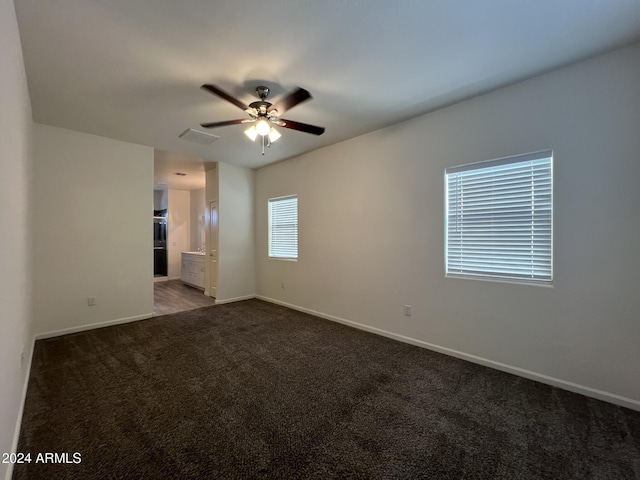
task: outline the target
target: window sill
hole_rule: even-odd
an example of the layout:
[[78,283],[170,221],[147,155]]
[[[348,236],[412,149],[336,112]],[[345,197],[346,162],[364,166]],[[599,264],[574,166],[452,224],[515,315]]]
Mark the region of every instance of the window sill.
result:
[[502,283],[518,285],[534,286],[539,287],[550,288],[554,288],[554,284],[553,281],[549,282],[538,282],[527,280],[507,279],[499,278],[483,277],[459,274],[445,274],[445,278],[456,279],[468,280],[472,280],[495,283]]

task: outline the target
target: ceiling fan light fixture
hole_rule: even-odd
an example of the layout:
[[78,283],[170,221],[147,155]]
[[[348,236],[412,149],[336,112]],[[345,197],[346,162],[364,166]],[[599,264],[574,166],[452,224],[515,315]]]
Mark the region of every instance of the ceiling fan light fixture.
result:
[[270,132],[271,128],[269,124],[265,119],[261,119],[256,123],[255,128],[256,131],[258,135],[264,136],[268,135]]
[[270,143],[273,143],[278,140],[281,136],[281,135],[276,129],[272,127],[270,130],[269,135],[268,135]]
[[255,126],[251,126],[251,127],[244,131],[245,135],[253,141],[255,141],[256,137],[257,137],[258,133]]

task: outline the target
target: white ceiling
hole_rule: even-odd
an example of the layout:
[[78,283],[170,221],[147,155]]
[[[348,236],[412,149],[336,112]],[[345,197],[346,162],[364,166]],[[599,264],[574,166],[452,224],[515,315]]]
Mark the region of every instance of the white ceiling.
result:
[[[107,0],[15,0],[35,121],[200,157],[254,168],[335,143],[593,55],[640,40],[640,0],[396,0]],[[177,138],[187,128],[199,128],[199,123],[245,118],[242,110],[198,88],[204,83],[214,83],[247,103],[255,100],[254,87],[262,83],[272,88],[271,101],[298,86],[308,89],[315,98],[287,112],[286,118],[326,127],[326,133],[320,137],[281,128],[283,137],[261,157],[259,145],[249,142],[239,125],[210,130],[221,138],[207,147]]]
[[[164,189],[191,190],[205,188],[206,175],[202,159],[191,155],[158,150],[154,150],[154,187],[157,189]],[[176,173],[184,173],[184,176],[176,175]]]

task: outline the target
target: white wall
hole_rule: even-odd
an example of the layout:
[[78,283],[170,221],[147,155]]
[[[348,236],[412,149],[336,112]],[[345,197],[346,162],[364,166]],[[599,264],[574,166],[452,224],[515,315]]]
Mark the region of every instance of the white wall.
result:
[[[31,264],[28,187],[30,173],[32,124],[31,109],[14,6],[12,0],[0,0],[0,143],[2,150],[0,163],[0,255],[0,452],[10,452],[15,449],[22,404],[21,398],[25,387],[28,365],[32,347],[31,314],[28,300],[32,293],[30,270]],[[10,474],[7,464],[0,463],[0,479]],[[21,361],[20,355],[23,345],[25,349],[25,359]]]
[[[37,334],[151,316],[153,305],[152,209],[153,205],[153,149],[83,133],[36,124],[34,140],[33,220],[35,288],[30,294],[35,310],[34,320]],[[96,306],[87,306],[89,296],[96,297]]]
[[191,215],[190,204],[190,192],[185,190],[180,190],[168,189],[168,228],[167,235],[168,275],[169,279],[177,279],[181,277],[181,256],[182,252],[190,251],[190,219]]
[[190,224],[191,228],[190,233],[190,250],[194,251],[205,246],[205,235],[206,227],[205,223],[206,209],[206,203],[205,188],[194,190],[190,190]]
[[167,189],[165,188],[160,188],[158,189],[154,189],[154,204],[153,206],[154,210],[164,210],[168,208]]
[[[495,366],[640,409],[639,343],[640,335],[640,255],[639,251],[640,227],[640,44],[604,55],[363,136],[258,170],[256,176],[257,292],[261,296],[399,335],[481,362],[491,361]],[[443,172],[445,167],[546,149],[554,150],[554,286],[550,288],[444,277]],[[267,257],[267,198],[291,194],[299,195],[299,262],[272,260]],[[402,316],[404,304],[413,305],[413,317]]]
[[218,283],[216,303],[220,303],[255,296],[255,247],[254,210],[255,174],[253,170],[223,163],[218,163],[219,254],[218,267]]

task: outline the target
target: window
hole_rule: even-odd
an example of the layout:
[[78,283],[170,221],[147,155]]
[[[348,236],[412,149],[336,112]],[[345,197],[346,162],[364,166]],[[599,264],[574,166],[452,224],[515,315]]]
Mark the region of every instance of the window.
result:
[[545,151],[445,169],[446,212],[445,219],[445,264],[447,276],[482,278],[550,284],[552,280],[552,151]]
[[268,200],[269,224],[269,257],[275,258],[292,259],[298,259],[298,199],[296,195],[287,197],[273,198]]

